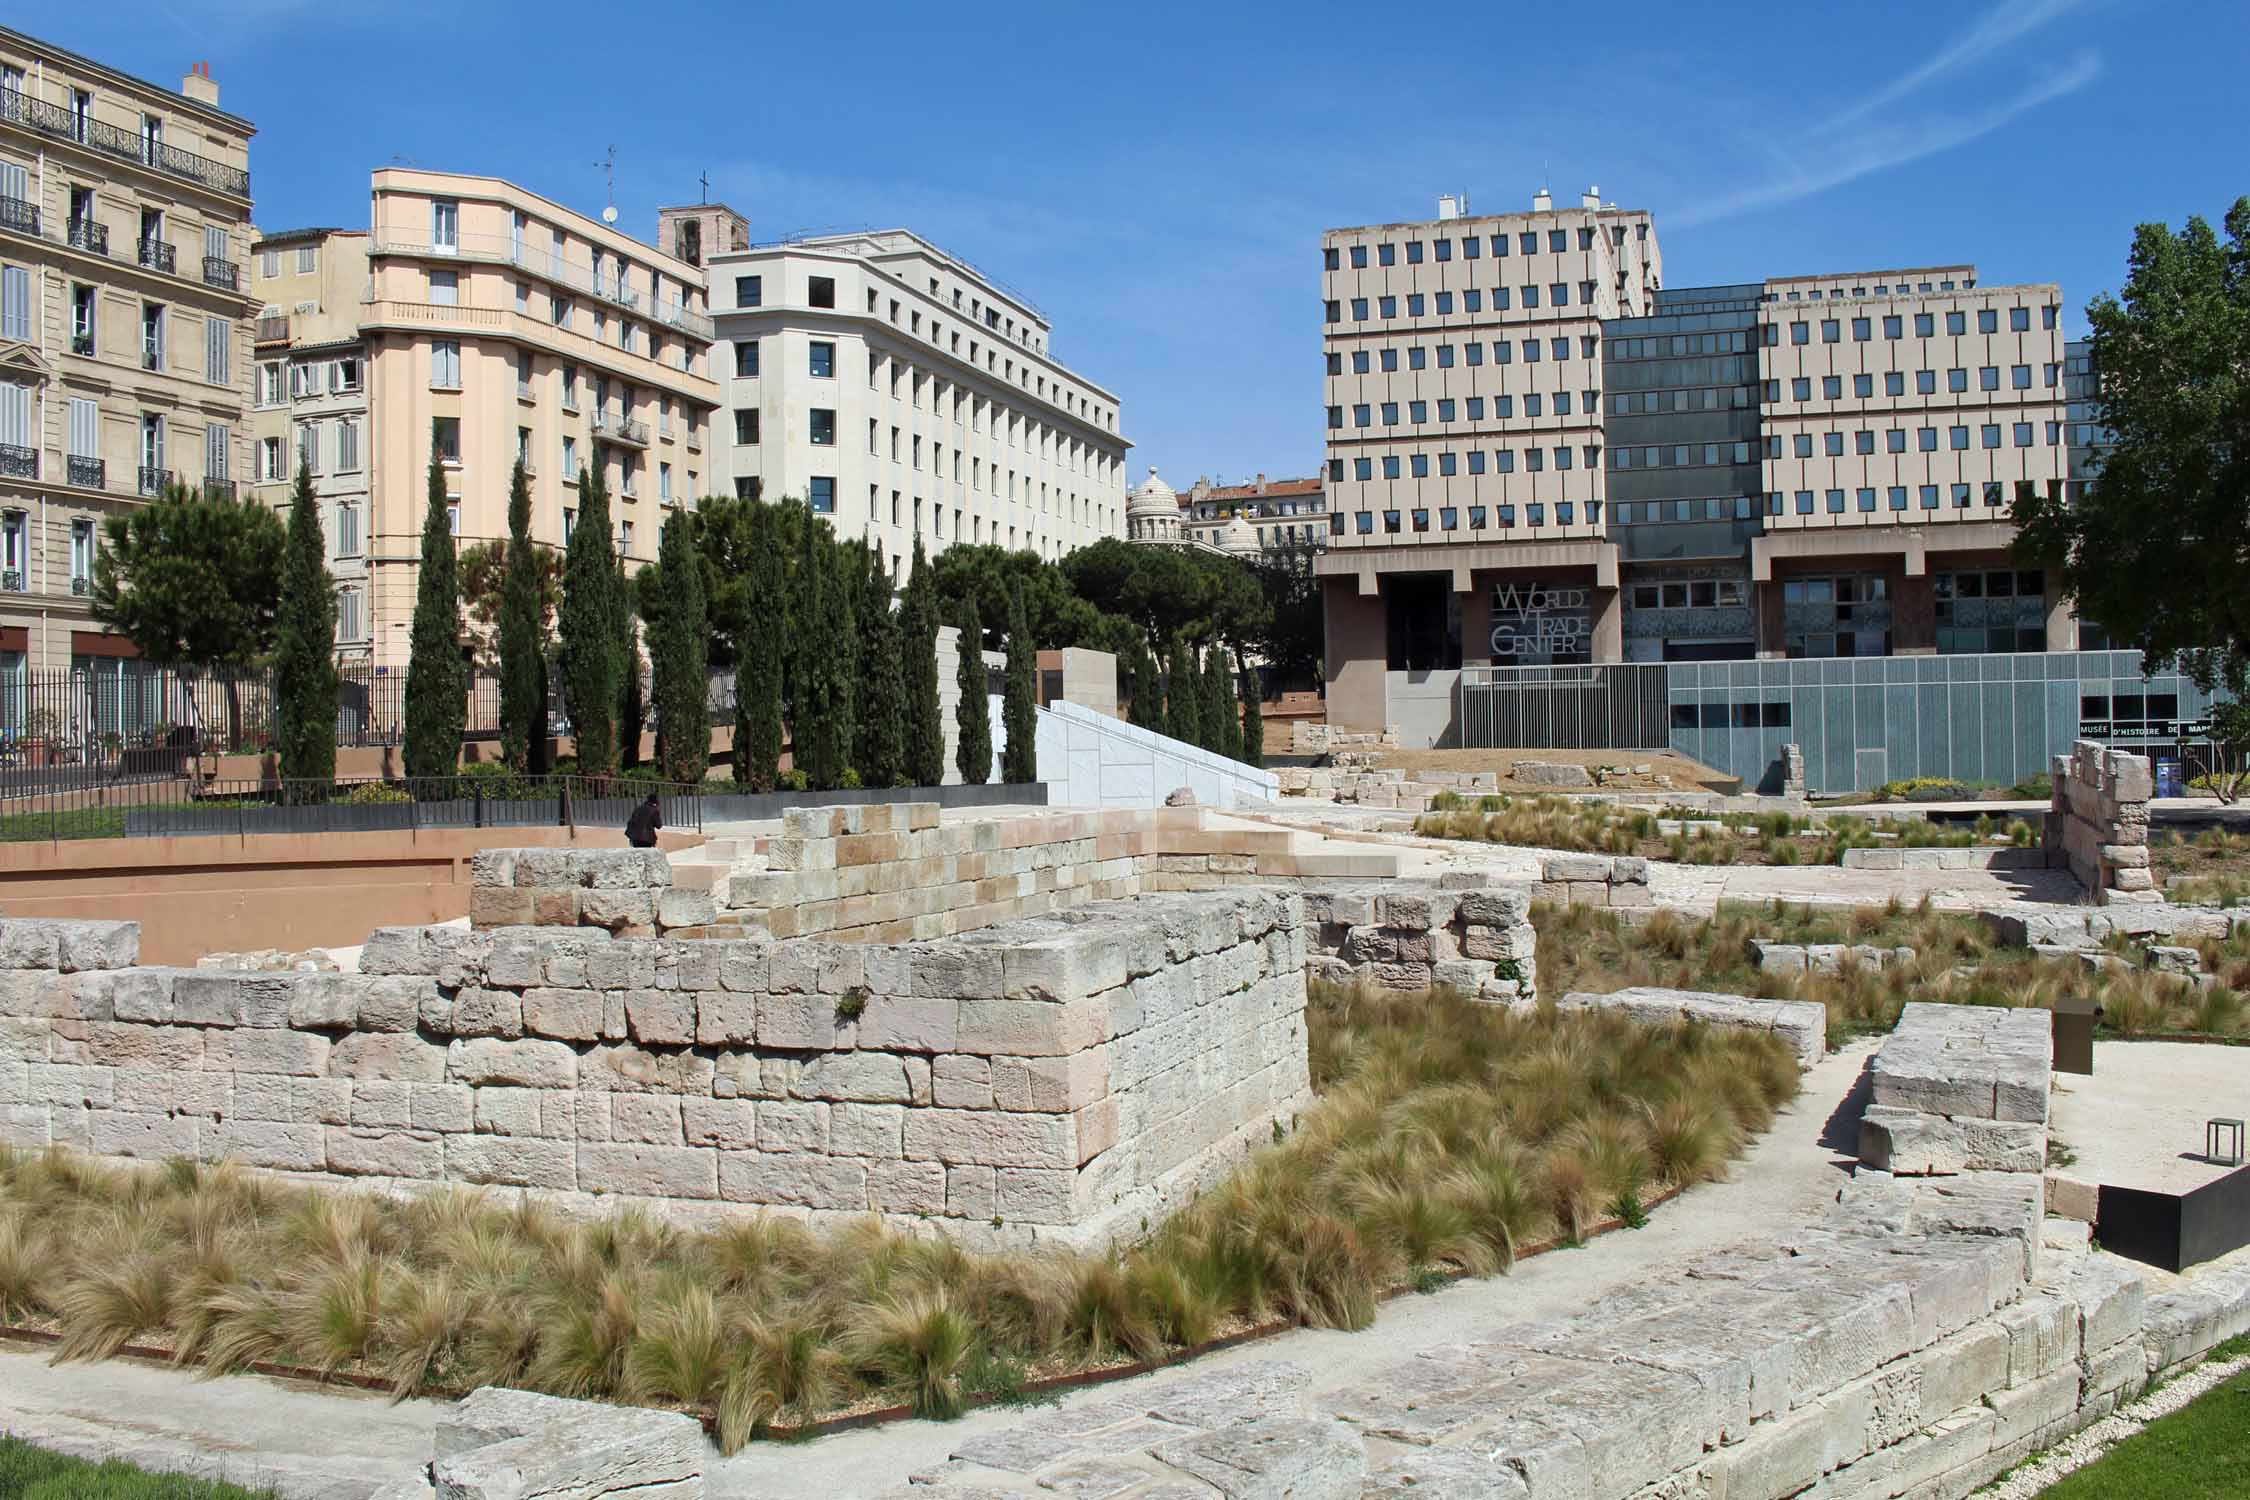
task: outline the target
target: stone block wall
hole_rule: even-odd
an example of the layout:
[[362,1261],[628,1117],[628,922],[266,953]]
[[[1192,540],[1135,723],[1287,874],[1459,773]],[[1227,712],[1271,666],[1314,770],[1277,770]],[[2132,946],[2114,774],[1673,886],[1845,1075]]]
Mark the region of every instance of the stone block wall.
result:
[[566,1204],[614,1194],[679,1207],[762,1206],[817,1219],[877,1212],[946,1221],[974,1243],[1094,1238],[1167,1209],[1308,1102],[1302,904],[1292,893],[1252,890],[1109,903],[927,944],[619,938],[597,928],[380,928],[363,948],[361,973],[254,973],[134,967],[132,924],[0,921],[0,1141],[27,1148],[57,1143],[109,1157],[237,1159],[250,1166],[397,1186],[457,1182],[536,1190]]
[[527,847],[480,851],[472,860],[471,922],[473,927],[596,927],[624,937],[653,937],[662,925],[679,925],[680,910],[670,899],[673,877],[667,854],[657,849],[596,850]]
[[2153,794],[2153,774],[2147,757],[2108,749],[2089,741],[2078,741],[2069,755],[2056,757],[2053,767],[2053,801],[2045,822],[2043,845],[2053,866],[2070,870],[2097,904],[2152,903],[2164,899],[2154,884],[2148,848],[2149,802]]
[[1898,1175],[1954,1174],[1969,1171],[2040,1173],[2045,1169],[2052,1066],[2051,1014],[2048,1010],[1909,1002],[1872,1063],[1872,1096],[1862,1118],[1859,1156],[1864,1165]]
[[1309,887],[1303,896],[1308,945],[1307,975],[1342,982],[1370,982],[1385,989],[1420,990],[1439,984],[1484,1001],[1505,1002],[1531,998],[1536,991],[1536,936],[1529,920],[1530,894],[1525,888],[1500,886],[1460,888],[1395,880],[1378,883]]
[[1532,889],[1537,899],[1558,904],[1581,904],[1625,908],[1645,908],[1654,905],[1649,886],[1649,862],[1641,857],[1586,854],[1549,854],[1542,859],[1540,883]]
[[1658,987],[1634,987],[1607,993],[1571,992],[1556,1001],[1558,1009],[1615,1009],[1644,1024],[1663,1025],[1690,1019],[1712,1026],[1773,1032],[1788,1044],[1800,1068],[1809,1069],[1827,1054],[1825,1006],[1816,1001],[1764,1000],[1720,993],[1687,991]]

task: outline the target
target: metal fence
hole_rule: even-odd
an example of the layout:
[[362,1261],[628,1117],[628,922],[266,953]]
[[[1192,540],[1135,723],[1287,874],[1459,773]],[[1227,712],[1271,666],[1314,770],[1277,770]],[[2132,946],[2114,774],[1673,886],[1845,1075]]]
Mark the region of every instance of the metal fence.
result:
[[1665,666],[1658,664],[1607,664],[1596,666],[1515,667],[1466,667],[1459,681],[1459,744],[1466,748],[1563,748],[1660,750],[1670,743]]
[[632,811],[652,794],[658,795],[665,828],[702,830],[704,788],[633,777],[471,775],[390,781],[304,780],[112,782],[83,780],[39,785],[0,785],[0,841],[270,833],[334,833],[456,828],[561,827],[621,828]]

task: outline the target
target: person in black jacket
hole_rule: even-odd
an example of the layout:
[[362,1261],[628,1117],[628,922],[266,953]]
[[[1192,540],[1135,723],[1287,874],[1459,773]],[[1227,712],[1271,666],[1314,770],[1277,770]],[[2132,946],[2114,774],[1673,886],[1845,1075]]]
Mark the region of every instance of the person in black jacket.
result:
[[657,845],[657,832],[663,825],[659,796],[653,792],[630,816],[624,829],[629,845],[636,848],[649,848]]

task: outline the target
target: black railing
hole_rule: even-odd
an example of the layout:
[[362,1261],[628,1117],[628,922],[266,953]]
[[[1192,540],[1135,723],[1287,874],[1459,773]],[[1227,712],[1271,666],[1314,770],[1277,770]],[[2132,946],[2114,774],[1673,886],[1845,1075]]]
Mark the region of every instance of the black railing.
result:
[[230,290],[239,290],[239,268],[232,262],[223,258],[207,256],[203,258],[203,279],[207,284]]
[[76,355],[93,356],[96,352],[95,336],[90,332],[81,331],[72,333],[71,342],[71,352]]
[[0,444],[0,477],[23,479],[34,479],[38,478],[39,460],[38,450],[23,446]]
[[206,476],[203,481],[203,490],[206,496],[213,498],[224,498],[230,500],[237,498],[238,487],[236,481],[224,477]]
[[176,273],[176,249],[170,243],[157,239],[143,237],[137,241],[138,262],[141,266],[169,273]]
[[188,754],[148,759],[152,770],[137,780],[86,775],[74,769],[0,769],[0,842],[271,833],[322,834],[446,828],[568,827],[621,828],[633,810],[653,793],[659,797],[665,828],[700,832],[703,826],[702,788],[636,777],[473,775],[431,778],[336,780],[286,779],[204,780],[194,776]]
[[90,220],[81,220],[71,223],[68,228],[67,241],[71,247],[106,257],[108,253],[108,232],[106,226]]
[[99,489],[106,487],[106,464],[104,459],[70,455],[66,458],[66,477],[69,484],[76,487]]
[[171,480],[171,470],[164,468],[141,466],[138,471],[138,493],[146,498],[160,495]]
[[96,149],[120,159],[138,163],[238,196],[249,196],[248,172],[157,141],[131,129],[109,124],[10,89],[0,92],[0,119]]
[[37,205],[27,200],[11,197],[0,197],[0,228],[37,237],[40,233],[40,212]]
[[256,325],[256,343],[263,344],[287,342],[290,336],[289,318],[287,314],[260,316]]

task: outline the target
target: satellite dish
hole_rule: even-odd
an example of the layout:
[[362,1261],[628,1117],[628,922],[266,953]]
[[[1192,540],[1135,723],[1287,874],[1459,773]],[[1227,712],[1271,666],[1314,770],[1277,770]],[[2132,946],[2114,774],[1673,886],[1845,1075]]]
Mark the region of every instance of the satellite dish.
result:
[[605,223],[614,224],[618,218],[618,212],[614,205],[608,205],[603,210],[601,216]]

